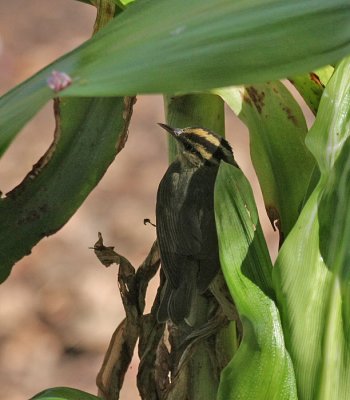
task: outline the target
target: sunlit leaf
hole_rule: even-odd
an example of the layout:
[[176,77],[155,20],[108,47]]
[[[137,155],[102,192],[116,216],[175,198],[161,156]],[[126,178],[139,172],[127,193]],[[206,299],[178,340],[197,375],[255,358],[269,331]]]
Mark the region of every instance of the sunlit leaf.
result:
[[319,183],[306,204],[294,228],[288,237],[281,250],[274,269],[274,281],[285,334],[287,347],[291,355],[296,374],[299,400],[310,399],[320,400],[333,399],[346,400],[349,395],[350,367],[350,355],[348,343],[350,339],[349,322],[349,274],[350,256],[349,252],[350,228],[350,166],[349,162],[350,146],[350,58],[342,61],[326,87],[322,97],[315,122],[307,138],[307,144],[317,160],[321,175]]
[[53,388],[45,390],[39,393],[29,400],[102,400],[101,398],[80,390],[71,388],[63,387],[56,387],[58,388]]
[[276,0],[191,0],[145,0],[132,3],[116,18],[90,40],[75,50],[53,63],[0,99],[0,154],[2,154],[15,135],[49,98],[55,95],[47,85],[47,79],[54,70],[68,74],[74,82],[59,95],[65,96],[104,96],[127,95],[139,93],[170,93],[195,91],[244,83],[261,82],[302,73],[335,61],[350,52],[350,5],[347,0],[298,0],[291,2]]
[[222,163],[217,180],[215,194],[215,211],[219,242],[221,264],[227,284],[240,316],[243,326],[243,338],[239,348],[232,360],[223,371],[221,376],[218,399],[223,400],[235,399],[248,400],[270,399],[281,400],[297,399],[293,367],[289,356],[286,350],[278,311],[273,300],[274,295],[271,286],[271,275],[272,267],[266,244],[261,229],[255,204],[250,186],[241,171],[229,165]]

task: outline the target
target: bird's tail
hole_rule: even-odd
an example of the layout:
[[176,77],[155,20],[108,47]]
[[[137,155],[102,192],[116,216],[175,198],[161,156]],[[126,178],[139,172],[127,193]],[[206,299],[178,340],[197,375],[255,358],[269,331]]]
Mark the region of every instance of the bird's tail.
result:
[[189,316],[191,309],[194,297],[196,293],[196,289],[194,280],[190,279],[184,279],[178,288],[173,288],[169,285],[169,281],[165,283],[159,308],[157,317],[159,322],[164,322],[170,319],[173,323],[178,324],[183,321]]

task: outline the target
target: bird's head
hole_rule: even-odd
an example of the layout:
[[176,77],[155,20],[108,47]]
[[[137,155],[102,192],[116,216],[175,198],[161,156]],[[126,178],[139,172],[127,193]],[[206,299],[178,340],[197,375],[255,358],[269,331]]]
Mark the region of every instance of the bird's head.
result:
[[160,126],[172,135],[183,148],[183,154],[188,155],[195,163],[214,164],[219,164],[221,160],[234,165],[237,165],[234,159],[232,149],[229,143],[222,137],[214,132],[204,128],[198,127],[177,128],[173,128],[165,124],[159,123]]

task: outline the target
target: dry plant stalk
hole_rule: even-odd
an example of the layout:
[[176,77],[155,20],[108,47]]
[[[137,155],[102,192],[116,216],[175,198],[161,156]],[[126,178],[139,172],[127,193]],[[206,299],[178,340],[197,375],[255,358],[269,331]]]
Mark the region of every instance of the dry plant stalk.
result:
[[[118,400],[125,376],[132,359],[136,344],[139,339],[138,352],[140,360],[137,378],[137,384],[142,400],[184,400],[197,398],[194,392],[196,384],[193,371],[200,365],[205,364],[208,371],[214,382],[214,386],[218,384],[221,369],[228,363],[230,357],[220,346],[220,333],[226,329],[230,321],[235,320],[234,309],[229,303],[223,308],[222,302],[215,299],[215,289],[209,299],[209,303],[215,303],[214,311],[210,320],[202,329],[195,331],[184,323],[183,325],[175,325],[170,322],[166,324],[157,322],[157,313],[159,306],[161,293],[165,278],[161,270],[160,277],[160,284],[150,314],[144,314],[146,293],[149,282],[156,274],[160,265],[160,259],[158,245],[154,242],[148,255],[137,271],[127,259],[114,251],[114,247],[104,246],[102,235],[98,232],[98,239],[93,248],[96,255],[102,264],[107,267],[115,263],[119,265],[118,278],[118,284],[126,316],[114,332],[96,381],[99,389],[99,396],[106,400]],[[223,281],[218,278],[221,286]]]

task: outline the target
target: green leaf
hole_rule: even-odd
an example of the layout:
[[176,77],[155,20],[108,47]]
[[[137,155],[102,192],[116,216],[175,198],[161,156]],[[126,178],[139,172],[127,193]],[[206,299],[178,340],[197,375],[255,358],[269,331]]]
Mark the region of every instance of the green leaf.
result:
[[341,62],[326,87],[322,97],[315,122],[307,138],[307,144],[317,160],[321,175],[320,181],[305,206],[295,226],[280,251],[274,270],[274,281],[288,349],[291,355],[297,379],[299,400],[309,399],[318,400],[334,399],[341,400],[349,399],[350,353],[348,344],[350,339],[349,320],[349,274],[350,256],[349,252],[350,228],[350,160],[350,58]]
[[314,114],[316,115],[321,97],[323,92],[324,88],[328,82],[333,73],[334,69],[332,66],[327,66],[323,68],[307,74],[299,75],[289,79],[304,99],[306,103]]
[[217,177],[215,193],[215,213],[219,240],[220,260],[226,281],[243,325],[243,337],[239,348],[232,360],[223,371],[221,376],[218,400],[225,400],[235,399],[250,400],[268,399],[283,400],[297,399],[293,367],[285,347],[281,324],[278,311],[273,300],[274,295],[271,286],[271,277],[272,265],[262,232],[252,192],[248,182],[243,175],[241,171],[227,164],[222,163]]
[[[87,43],[64,59],[74,67],[73,62],[79,62],[79,77],[74,70],[67,70],[75,80],[75,84],[66,89],[65,95],[100,95],[131,94],[143,92],[159,92],[174,93],[180,91],[191,91],[253,81],[265,81],[273,77],[280,78],[293,71],[304,71],[316,66],[320,66],[331,59],[335,61],[350,51],[350,28],[348,22],[350,6],[346,0],[335,0],[331,4],[325,0],[298,0],[291,3],[274,0],[242,0],[233,2],[229,0],[194,0],[190,2],[183,0],[145,0],[132,4],[116,19]],[[274,46],[267,46],[267,41],[273,41]]]
[[39,393],[29,400],[102,400],[101,398],[80,390],[66,387],[57,387],[55,388],[48,389]]
[[120,3],[121,4],[124,6],[126,6],[133,2],[134,1],[136,0],[113,0],[116,4]]
[[15,88],[4,96],[0,98],[0,156],[3,154],[18,132],[45,104],[48,101],[54,97],[52,91],[39,80],[36,81],[34,76],[32,80]]
[[35,165],[33,169],[19,186],[0,199],[0,230],[3,234],[0,244],[0,281],[4,280],[10,272],[12,265],[24,256],[30,253],[32,247],[44,237],[52,234],[62,227],[74,213],[102,177],[118,151],[122,148],[126,139],[127,127],[131,113],[132,99],[126,98],[74,98],[61,100],[60,104],[56,103],[56,129],[54,142],[42,159]]
[[335,61],[350,52],[350,6],[348,0],[298,0],[291,2],[276,0],[191,0],[145,0],[132,3],[115,19],[85,44],[53,63],[5,96],[0,101],[0,155],[17,132],[49,98],[55,95],[47,86],[46,80],[53,70],[64,72],[72,77],[73,83],[59,94],[63,96],[104,96],[127,95],[138,93],[170,93],[187,92],[238,84],[264,81],[302,73]]
[[288,234],[297,220],[310,180],[315,164],[314,158],[307,148],[304,142],[307,131],[307,127],[304,116],[298,104],[283,84],[277,81],[243,88],[235,87],[216,90],[239,117],[248,126],[250,137],[250,150],[253,164],[258,177],[268,215],[273,226],[277,226],[280,231],[282,241]]

